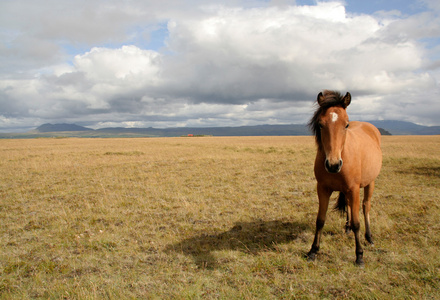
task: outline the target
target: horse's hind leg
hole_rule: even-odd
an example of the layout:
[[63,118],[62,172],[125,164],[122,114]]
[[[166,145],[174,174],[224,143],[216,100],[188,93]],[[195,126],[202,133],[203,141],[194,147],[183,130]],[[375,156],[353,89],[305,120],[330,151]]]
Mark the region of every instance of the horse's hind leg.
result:
[[346,234],[349,234],[351,231],[352,230],[351,225],[351,209],[349,205],[347,203],[346,208],[346,221],[345,230]]
[[370,226],[370,221],[369,214],[371,207],[371,200],[374,189],[374,181],[364,188],[364,192],[363,209],[365,224],[365,231],[366,229],[365,236],[366,240],[371,244],[374,244],[372,238]]
[[342,214],[346,213],[346,218],[345,231],[348,235],[351,231],[351,219],[350,214],[351,216],[351,210],[349,204],[349,202],[343,192],[340,192],[336,204],[334,208],[335,210],[339,210]]

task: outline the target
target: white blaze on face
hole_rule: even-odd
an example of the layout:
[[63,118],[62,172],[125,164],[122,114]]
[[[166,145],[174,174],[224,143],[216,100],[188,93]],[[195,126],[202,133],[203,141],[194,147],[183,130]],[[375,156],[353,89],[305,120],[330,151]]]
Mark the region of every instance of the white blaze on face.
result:
[[336,122],[338,119],[338,114],[334,112],[332,112],[330,113],[332,122]]

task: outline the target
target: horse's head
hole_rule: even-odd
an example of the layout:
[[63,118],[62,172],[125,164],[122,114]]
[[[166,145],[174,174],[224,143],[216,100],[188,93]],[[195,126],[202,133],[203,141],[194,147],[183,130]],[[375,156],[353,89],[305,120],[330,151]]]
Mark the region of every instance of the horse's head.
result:
[[342,98],[339,93],[325,91],[324,94],[319,93],[317,100],[321,110],[320,114],[316,116],[316,126],[319,131],[320,145],[321,148],[325,154],[325,168],[330,173],[336,173],[340,172],[343,164],[342,153],[345,143],[347,129],[349,125],[349,119],[346,110],[351,101],[351,96],[349,92]]

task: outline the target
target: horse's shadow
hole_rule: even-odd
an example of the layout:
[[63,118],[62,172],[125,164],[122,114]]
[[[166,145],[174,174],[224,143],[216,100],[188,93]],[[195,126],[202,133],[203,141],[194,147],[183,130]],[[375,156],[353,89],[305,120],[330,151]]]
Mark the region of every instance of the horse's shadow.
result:
[[186,255],[192,256],[197,266],[202,268],[213,269],[217,267],[218,263],[215,257],[212,253],[213,251],[228,250],[234,250],[255,255],[262,251],[272,251],[276,250],[277,245],[291,242],[299,238],[303,232],[312,230],[309,224],[293,222],[285,222],[277,220],[273,221],[264,221],[261,220],[252,222],[238,222],[228,231],[217,234],[203,234],[190,238],[184,240],[178,243],[166,246],[165,252],[173,251],[182,253]]

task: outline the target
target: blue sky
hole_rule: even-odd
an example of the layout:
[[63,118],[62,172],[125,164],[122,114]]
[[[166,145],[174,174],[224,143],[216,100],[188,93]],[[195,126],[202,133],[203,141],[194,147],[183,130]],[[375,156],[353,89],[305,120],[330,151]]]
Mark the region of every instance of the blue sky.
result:
[[238,126],[245,125],[306,123],[312,112],[315,97],[323,88],[351,92],[353,100],[348,112],[352,119],[365,120],[397,119],[428,125],[439,125],[440,99],[439,81],[440,77],[440,4],[433,0],[348,1],[230,0],[221,2],[196,0],[186,1],[169,0],[159,1],[70,1],[64,0],[14,1],[6,0],[0,4],[0,132],[29,130],[43,123],[75,123],[96,128],[107,126],[165,127],[184,126]]
[[421,12],[425,9],[425,5],[420,1],[398,0],[386,0],[388,1],[379,0],[363,1],[360,0],[356,1],[346,1],[347,5],[346,4],[347,11],[351,12],[369,14],[373,14],[379,11],[391,11],[396,10],[404,14],[413,14]]

